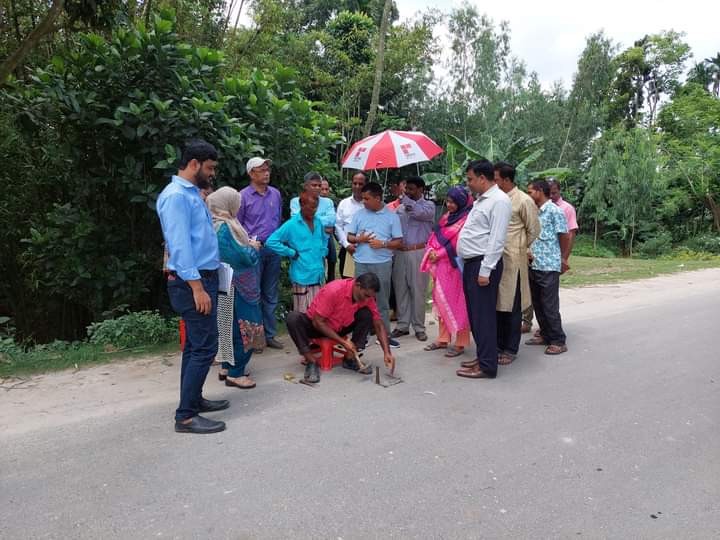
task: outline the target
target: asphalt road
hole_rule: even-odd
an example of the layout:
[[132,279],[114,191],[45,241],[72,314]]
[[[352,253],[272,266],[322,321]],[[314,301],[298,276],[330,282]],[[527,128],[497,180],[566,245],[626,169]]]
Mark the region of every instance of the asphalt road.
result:
[[[158,379],[156,399],[129,410],[96,403],[98,410],[73,419],[68,405],[55,423],[51,409],[42,424],[0,435],[0,539],[225,538],[525,538],[720,539],[720,358],[717,347],[720,312],[720,272],[709,271],[625,286],[573,290],[562,295],[569,354],[547,358],[540,349],[522,345],[520,358],[492,381],[465,380],[454,376],[457,361],[421,351],[421,343],[406,337],[398,351],[399,373],[406,382],[390,388],[377,387],[369,379],[339,368],[324,376],[318,388],[283,381],[283,372],[302,373],[293,355],[261,355],[252,361],[259,388],[249,391],[232,390],[209,378],[206,396],[231,398],[231,409],[212,415],[228,422],[228,431],[210,437],[174,434],[170,417],[176,404],[176,377]],[[42,383],[22,395],[28,405],[43,394]],[[74,402],[84,388],[65,386],[66,400]],[[20,429],[24,420],[21,413],[15,419]],[[376,349],[367,356],[379,361]]]

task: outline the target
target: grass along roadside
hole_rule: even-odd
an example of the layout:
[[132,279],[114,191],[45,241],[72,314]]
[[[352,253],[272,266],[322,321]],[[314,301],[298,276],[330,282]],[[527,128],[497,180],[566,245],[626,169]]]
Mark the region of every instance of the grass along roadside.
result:
[[0,379],[27,376],[47,372],[73,368],[78,369],[88,366],[107,363],[134,358],[135,357],[179,351],[179,346],[177,342],[163,344],[151,345],[108,352],[101,346],[88,343],[81,343],[73,344],[62,350],[45,349],[16,353],[0,352]]
[[658,275],[703,269],[720,267],[720,257],[707,260],[660,259],[601,258],[577,256],[573,255],[570,259],[571,270],[561,277],[561,287],[576,287],[650,278]]

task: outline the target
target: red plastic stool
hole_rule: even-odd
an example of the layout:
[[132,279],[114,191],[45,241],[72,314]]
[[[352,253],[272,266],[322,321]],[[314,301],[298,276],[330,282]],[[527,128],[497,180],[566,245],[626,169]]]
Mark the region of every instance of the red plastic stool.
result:
[[330,371],[333,367],[342,363],[345,354],[345,350],[339,343],[332,339],[328,338],[311,338],[310,342],[318,345],[320,349],[311,351],[316,357],[319,368],[323,371]]
[[179,324],[180,344],[181,351],[183,351],[186,338],[184,320],[181,319]]

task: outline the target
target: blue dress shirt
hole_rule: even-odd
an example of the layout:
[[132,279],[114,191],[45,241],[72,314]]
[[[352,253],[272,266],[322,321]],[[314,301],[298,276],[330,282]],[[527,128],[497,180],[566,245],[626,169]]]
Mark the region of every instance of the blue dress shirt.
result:
[[178,176],[173,176],[171,181],[163,190],[157,200],[156,209],[160,219],[163,233],[169,254],[168,269],[175,271],[180,278],[187,281],[201,279],[199,270],[213,270],[219,268],[219,254],[217,237],[212,225],[211,217],[197,187],[190,182]]

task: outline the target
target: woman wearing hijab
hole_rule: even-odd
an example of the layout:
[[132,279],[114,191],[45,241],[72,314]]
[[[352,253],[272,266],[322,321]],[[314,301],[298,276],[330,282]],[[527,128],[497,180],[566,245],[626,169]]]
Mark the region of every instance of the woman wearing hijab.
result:
[[[429,239],[425,254],[420,267],[421,271],[430,273],[433,279],[433,310],[439,322],[439,334],[436,341],[425,347],[426,352],[446,348],[445,357],[455,357],[462,354],[470,339],[470,328],[462,280],[462,272],[456,251],[458,236],[472,207],[472,197],[460,186],[449,189],[446,204],[449,211],[439,219]],[[456,337],[455,347],[449,346],[453,335]]]
[[212,216],[213,225],[217,234],[221,262],[229,264],[233,271],[230,287],[226,294],[220,293],[218,299],[219,350],[222,361],[219,378],[225,381],[225,385],[245,389],[250,389],[256,386],[255,382],[245,374],[245,369],[255,349],[264,347],[265,340],[260,303],[260,292],[256,270],[259,259],[259,244],[250,240],[247,233],[236,217],[240,207],[241,199],[240,193],[231,187],[222,187],[208,196],[206,201]]

